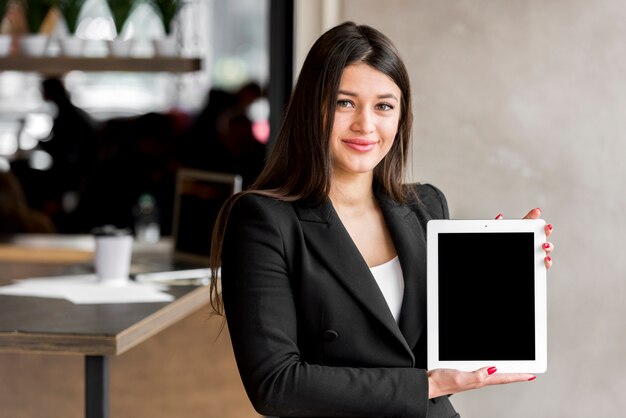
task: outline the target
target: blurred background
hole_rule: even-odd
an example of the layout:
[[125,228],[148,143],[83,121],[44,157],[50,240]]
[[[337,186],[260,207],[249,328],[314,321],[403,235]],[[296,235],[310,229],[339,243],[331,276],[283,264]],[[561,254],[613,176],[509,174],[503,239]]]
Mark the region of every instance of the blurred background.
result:
[[[28,71],[0,71],[0,168],[17,189],[21,187],[29,208],[52,222],[23,226],[29,232],[87,233],[94,227],[107,223],[132,228],[135,222],[133,210],[148,199],[158,209],[162,234],[170,235],[175,174],[181,167],[242,174],[246,184],[254,179],[262,167],[269,135],[269,106],[266,96],[269,72],[268,57],[268,1],[140,0],[62,0],[82,2],[74,33],[70,33],[61,8],[53,8],[47,13],[38,33],[47,35],[47,45],[41,56],[59,60],[99,58],[112,61],[133,59],[145,61],[145,71],[75,71],[70,62],[62,71],[52,72],[44,62]],[[13,49],[5,59],[5,69],[21,58],[28,58],[21,43],[28,33],[20,24],[41,0],[8,2],[3,27],[14,36]],[[187,72],[153,70],[161,59],[200,59],[201,66]],[[157,5],[169,1],[179,8],[167,34]],[[172,56],[160,56],[155,42],[169,37],[177,47]],[[76,55],[68,55],[62,47],[68,38],[83,41],[82,50]],[[122,3],[129,9],[122,25],[115,19],[116,3]],[[109,52],[107,47],[119,40],[130,48],[123,54]],[[19,226],[5,226],[7,234]]]
[[[297,71],[309,47],[323,31],[345,20],[372,25],[388,35],[399,49],[410,71],[414,100],[414,146],[410,181],[432,182],[446,193],[453,218],[521,217],[531,208],[540,207],[546,220],[554,225],[555,263],[548,275],[549,347],[548,372],[531,383],[485,389],[453,396],[453,402],[463,418],[508,417],[618,417],[626,407],[621,391],[626,388],[625,257],[620,255],[626,228],[622,215],[625,209],[626,92],[626,4],[618,0],[566,0],[538,1],[326,0],[320,1],[192,0],[181,11],[175,31],[182,56],[202,58],[202,69],[187,74],[70,72],[51,79],[35,72],[0,71],[0,167],[12,176],[30,209],[42,216],[37,228],[64,233],[80,233],[116,214],[115,223],[133,225],[132,210],[141,195],[150,194],[161,212],[163,234],[167,234],[171,174],[181,166],[236,172],[248,171],[243,182],[251,181],[262,165],[262,155],[271,145],[268,119],[283,108],[270,105],[268,90],[272,82],[292,82],[271,69],[269,4],[293,4],[293,74]],[[186,353],[198,367],[185,369],[193,376],[184,382],[190,407],[181,415],[164,406],[150,410],[149,416],[254,416],[237,379],[227,341],[215,339],[217,326],[203,313],[181,328],[196,330],[210,322],[214,328],[194,341],[198,350]],[[153,10],[144,5],[133,13],[125,30],[134,39],[136,56],[152,55],[148,39],[163,30]],[[83,37],[93,36],[92,55],[107,53],[96,43],[113,37],[112,22],[102,23],[103,0],[86,0]],[[130,357],[158,356],[154,339],[114,361],[112,376],[125,369],[140,381],[143,372]],[[134,397],[112,381],[112,407],[121,417],[141,395],[141,386],[134,386]],[[4,368],[14,375],[51,366],[12,355]],[[0,382],[0,404],[20,409],[12,397],[36,384],[21,377],[21,390]],[[182,361],[164,371],[163,382],[173,381],[185,365]],[[52,367],[77,371],[82,363],[63,359]],[[59,385],[56,390],[66,395],[81,389]],[[96,210],[106,202],[117,208],[104,214]],[[71,406],[66,416],[80,416],[80,407]],[[51,42],[47,54],[58,54]],[[84,130],[65,128],[67,122]],[[156,391],[168,392],[166,383]]]

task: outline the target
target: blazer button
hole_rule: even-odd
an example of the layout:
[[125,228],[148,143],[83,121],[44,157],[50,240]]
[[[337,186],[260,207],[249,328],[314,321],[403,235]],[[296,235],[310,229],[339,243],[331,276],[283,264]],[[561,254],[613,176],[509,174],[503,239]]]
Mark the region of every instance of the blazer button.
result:
[[323,334],[323,340],[327,342],[331,342],[337,339],[339,335],[338,334],[336,331],[332,330],[325,330]]

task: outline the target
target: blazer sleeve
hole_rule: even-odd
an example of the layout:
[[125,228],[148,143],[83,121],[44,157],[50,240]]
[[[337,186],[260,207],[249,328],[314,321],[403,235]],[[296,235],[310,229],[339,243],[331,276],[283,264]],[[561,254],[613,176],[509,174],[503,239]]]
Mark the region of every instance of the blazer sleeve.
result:
[[291,206],[272,199],[248,194],[240,197],[229,215],[222,257],[222,290],[227,319],[235,356],[244,386],[255,409],[261,414],[275,416],[358,417],[425,417],[428,412],[428,383],[426,371],[413,368],[370,368],[325,366],[301,361],[298,343],[298,307],[292,289],[288,263],[295,262],[287,255],[289,243],[294,241],[289,234],[297,234],[285,219],[297,222]]

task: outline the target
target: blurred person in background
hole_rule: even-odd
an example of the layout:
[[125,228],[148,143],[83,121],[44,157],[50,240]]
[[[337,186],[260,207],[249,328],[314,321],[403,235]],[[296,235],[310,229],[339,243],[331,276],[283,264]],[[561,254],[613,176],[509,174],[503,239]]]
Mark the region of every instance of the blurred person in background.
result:
[[60,232],[78,232],[74,211],[83,192],[88,178],[94,165],[96,153],[95,138],[96,127],[95,123],[87,113],[72,103],[69,94],[60,79],[50,78],[42,81],[42,94],[44,99],[54,105],[55,111],[51,133],[47,139],[40,141],[39,147],[48,153],[52,158],[52,165],[45,175],[45,185],[40,185],[40,192],[45,194],[45,210],[53,220]]
[[251,82],[244,85],[234,93],[219,89],[213,89],[209,91],[205,105],[195,118],[189,130],[183,134],[178,148],[181,164],[186,167],[210,171],[238,174],[242,176],[244,188],[252,184],[264,166],[265,160],[266,146],[263,139],[258,138],[253,127],[253,122],[248,113],[249,107],[262,97],[262,90],[258,84]]

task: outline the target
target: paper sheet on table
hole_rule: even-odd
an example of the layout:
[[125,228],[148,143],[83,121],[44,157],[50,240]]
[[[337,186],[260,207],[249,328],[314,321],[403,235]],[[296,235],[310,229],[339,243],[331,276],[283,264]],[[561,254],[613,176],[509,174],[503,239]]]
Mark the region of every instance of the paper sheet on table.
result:
[[0,287],[0,295],[29,296],[33,297],[62,298],[76,304],[99,304],[122,303],[158,302],[168,302],[174,300],[173,296],[162,291],[167,289],[167,286],[149,283],[140,283],[129,282],[122,286],[115,286],[98,283],[94,274],[88,275],[58,276],[18,280],[14,284]]

